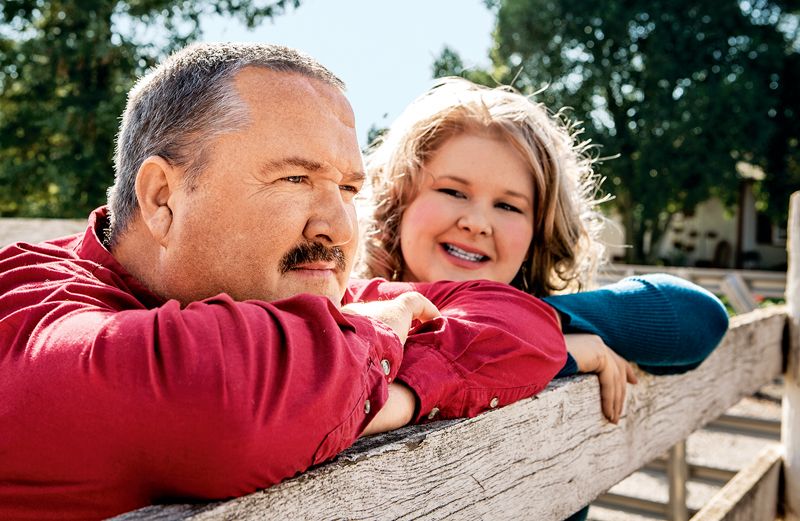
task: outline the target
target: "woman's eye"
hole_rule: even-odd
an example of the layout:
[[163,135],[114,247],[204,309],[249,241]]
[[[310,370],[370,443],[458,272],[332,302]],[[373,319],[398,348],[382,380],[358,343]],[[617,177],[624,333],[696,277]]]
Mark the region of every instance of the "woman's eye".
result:
[[438,188],[437,191],[455,198],[464,199],[466,198],[465,194],[459,191],[454,189],[444,188]]
[[512,205],[505,203],[498,203],[497,202],[496,207],[506,211],[517,213],[524,213],[520,209]]

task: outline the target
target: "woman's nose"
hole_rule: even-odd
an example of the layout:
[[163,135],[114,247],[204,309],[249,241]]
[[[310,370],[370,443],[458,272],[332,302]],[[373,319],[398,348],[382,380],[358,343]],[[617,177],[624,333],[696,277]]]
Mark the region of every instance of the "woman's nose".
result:
[[492,228],[491,223],[484,210],[474,205],[464,211],[464,213],[459,218],[457,224],[459,228],[472,234],[490,236],[492,233]]

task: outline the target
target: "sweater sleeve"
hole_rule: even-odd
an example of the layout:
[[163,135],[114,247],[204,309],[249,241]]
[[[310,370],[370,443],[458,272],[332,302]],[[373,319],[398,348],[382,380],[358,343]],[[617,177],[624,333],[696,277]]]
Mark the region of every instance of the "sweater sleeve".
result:
[[[564,333],[577,332],[596,334],[611,348],[627,360],[637,363],[641,368],[654,374],[675,374],[694,369],[707,357],[720,342],[728,328],[728,315],[722,303],[710,292],[686,280],[666,274],[654,274],[627,278],[597,290],[574,294],[545,297],[545,301],[562,313]],[[565,368],[559,376],[570,374]]]
[[242,495],[275,484],[331,457],[352,444],[388,398],[388,385],[402,363],[402,346],[394,332],[367,318],[341,314],[325,297],[303,295],[275,302],[235,302],[225,294],[182,308],[173,300],[155,309],[139,309],[114,312],[65,300],[40,320],[19,362],[15,396],[25,396],[29,388],[27,404],[15,411],[36,456],[19,446],[20,464],[31,468],[39,459],[46,467],[35,472],[101,489],[124,490],[125,498],[95,498],[99,512],[103,501],[132,508],[164,498],[216,499]]
[[554,311],[540,300],[506,285],[487,281],[441,282],[423,284],[393,283],[375,280],[362,287],[356,298],[369,300],[392,298],[405,291],[418,291],[431,300],[442,313],[442,317],[425,323],[412,330],[406,342],[403,364],[397,378],[412,388],[420,401],[416,420],[466,417],[531,396],[544,388],[564,364],[566,349]]

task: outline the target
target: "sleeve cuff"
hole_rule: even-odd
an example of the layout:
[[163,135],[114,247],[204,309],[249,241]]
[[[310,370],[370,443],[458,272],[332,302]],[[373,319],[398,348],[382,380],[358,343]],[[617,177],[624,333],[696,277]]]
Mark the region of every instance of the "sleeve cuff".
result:
[[567,359],[564,365],[555,377],[558,378],[572,376],[578,373],[578,369],[577,362],[571,354],[567,353]]
[[426,420],[445,418],[460,417],[460,407],[453,404],[464,400],[453,400],[454,393],[450,388],[453,381],[462,382],[461,376],[454,373],[450,363],[436,350],[424,345],[410,345],[406,349],[402,366],[398,374],[397,379],[407,385],[415,394],[417,398],[417,407],[411,423],[419,423]]

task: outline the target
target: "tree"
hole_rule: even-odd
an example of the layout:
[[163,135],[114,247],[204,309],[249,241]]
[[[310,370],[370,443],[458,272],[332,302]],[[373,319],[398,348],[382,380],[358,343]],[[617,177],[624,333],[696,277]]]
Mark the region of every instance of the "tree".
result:
[[[545,89],[539,96],[550,108],[571,107],[571,118],[582,121],[600,156],[615,157],[598,165],[599,172],[609,180],[632,247],[629,260],[639,262],[645,259],[644,237],[649,232],[655,245],[676,211],[691,212],[697,204],[714,194],[729,204],[735,203],[738,185],[736,162],[744,161],[767,170],[762,203],[778,214],[785,209],[786,192],[773,193],[778,186],[800,188],[800,176],[787,177],[786,172],[797,167],[797,141],[786,140],[785,130],[796,123],[789,102],[798,110],[796,88],[797,32],[794,2],[771,0],[700,2],[693,0],[654,1],[606,0],[599,2],[584,0],[489,0],[486,4],[497,12],[491,76],[500,83],[511,83],[527,93]],[[441,62],[460,63],[451,56]]]
[[298,7],[300,0],[277,0],[266,2],[255,0],[98,0],[90,3],[77,0],[5,0],[0,5],[0,172],[0,216],[47,216],[82,217],[105,201],[105,190],[113,180],[112,159],[118,118],[124,107],[126,94],[137,76],[159,59],[198,37],[201,15],[214,13],[236,16],[251,28],[265,18],[277,16],[290,6]]

